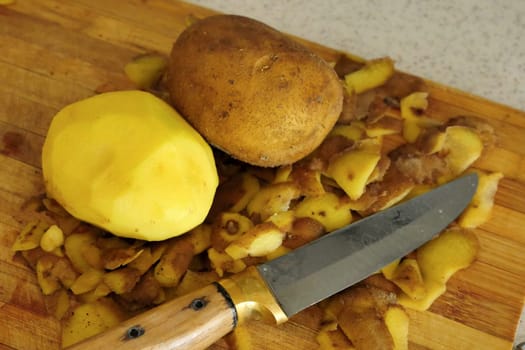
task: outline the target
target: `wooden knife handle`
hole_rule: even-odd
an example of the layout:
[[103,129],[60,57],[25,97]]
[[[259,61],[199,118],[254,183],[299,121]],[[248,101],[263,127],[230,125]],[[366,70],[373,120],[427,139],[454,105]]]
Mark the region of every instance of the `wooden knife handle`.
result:
[[107,331],[69,347],[70,350],[95,349],[127,350],[144,349],[190,349],[194,350],[205,349],[235,328],[237,321],[237,311],[228,292],[220,284],[216,283],[168,302],[128,320]]

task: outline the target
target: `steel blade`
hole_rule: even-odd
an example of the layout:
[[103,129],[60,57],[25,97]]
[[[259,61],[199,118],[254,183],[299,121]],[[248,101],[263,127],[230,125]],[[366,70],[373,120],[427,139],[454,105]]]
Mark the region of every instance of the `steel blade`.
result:
[[258,267],[260,274],[264,278],[273,294],[288,317],[362,280],[392,261],[405,255],[422,245],[448,226],[468,205],[477,188],[478,179],[476,174],[470,174],[453,181],[415,198],[401,204],[360,220],[348,226],[330,233],[311,243]]

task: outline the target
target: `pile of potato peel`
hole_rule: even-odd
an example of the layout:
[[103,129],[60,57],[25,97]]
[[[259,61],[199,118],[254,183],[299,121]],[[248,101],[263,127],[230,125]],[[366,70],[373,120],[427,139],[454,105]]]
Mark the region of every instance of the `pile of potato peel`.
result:
[[[471,205],[460,218],[438,237],[406,257],[394,262],[364,281],[320,303],[323,313],[318,322],[319,331],[317,339],[321,349],[407,349],[409,318],[403,308],[425,310],[445,291],[448,279],[458,270],[467,267],[474,261],[478,248],[473,229],[488,220],[501,174],[483,172],[470,168],[487,147],[493,147],[495,136],[489,124],[475,117],[457,117],[443,122],[425,114],[429,101],[423,80],[395,71],[392,60],[385,58],[362,62],[342,56],[334,67],[345,87],[345,103],[339,121],[320,146],[310,155],[294,164],[273,168],[259,168],[232,159],[220,151],[216,151],[216,162],[221,180],[213,206],[205,222],[183,236],[159,242],[150,242],[119,238],[73,218],[53,200],[43,196],[29,201],[22,212],[27,225],[12,246],[35,271],[50,313],[63,322],[63,345],[67,346],[102,331],[146,309],[259,263],[270,260],[338,228],[438,186],[468,171],[478,171],[481,183]],[[146,55],[131,64],[139,66],[153,64],[157,69],[135,70],[131,79],[141,82],[136,86],[163,95],[162,86],[155,83],[162,75],[163,61]],[[228,344],[237,349],[252,349],[249,330],[242,324],[228,338]]]

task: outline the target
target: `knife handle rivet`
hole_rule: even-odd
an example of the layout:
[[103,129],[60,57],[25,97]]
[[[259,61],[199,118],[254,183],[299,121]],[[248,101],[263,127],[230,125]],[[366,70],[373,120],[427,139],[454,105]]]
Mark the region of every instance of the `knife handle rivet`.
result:
[[135,325],[127,329],[126,333],[125,338],[129,340],[130,339],[135,339],[141,336],[145,333],[145,329],[139,325]]
[[197,298],[193,300],[192,300],[190,304],[190,306],[193,310],[197,311],[201,309],[206,306],[208,302],[203,298]]

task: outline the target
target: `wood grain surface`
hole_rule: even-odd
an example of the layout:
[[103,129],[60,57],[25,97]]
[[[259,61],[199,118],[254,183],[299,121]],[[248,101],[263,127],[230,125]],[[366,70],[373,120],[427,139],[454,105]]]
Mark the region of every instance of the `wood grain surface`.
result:
[[[135,55],[153,51],[168,54],[173,41],[184,28],[189,15],[203,17],[214,12],[184,3],[170,0],[67,0],[20,0],[9,6],[0,7],[0,349],[58,349],[60,345],[60,323],[46,315],[44,303],[33,272],[10,249],[16,235],[23,225],[16,217],[21,205],[30,197],[43,192],[40,168],[40,153],[45,134],[53,115],[63,106],[101,91],[130,87],[122,69]],[[475,231],[481,244],[480,256],[470,268],[455,275],[448,284],[448,291],[426,312],[410,312],[410,349],[510,349],[523,304],[525,292],[525,185],[525,113],[430,82],[430,99],[428,114],[436,118],[445,119],[459,115],[474,115],[488,120],[495,128],[498,138],[497,147],[487,150],[482,159],[475,164],[476,168],[505,173],[501,182],[491,220]],[[319,312],[314,307],[296,316],[289,322],[279,327],[255,323],[249,326],[258,349],[317,349],[312,313]],[[307,43],[327,60],[334,60],[339,53],[317,44]],[[225,342],[221,341],[213,349],[227,349]]]

